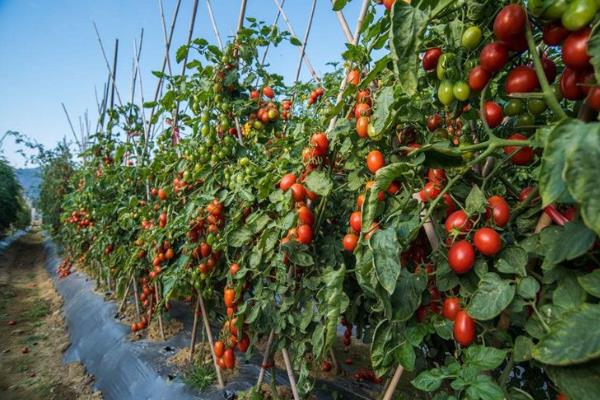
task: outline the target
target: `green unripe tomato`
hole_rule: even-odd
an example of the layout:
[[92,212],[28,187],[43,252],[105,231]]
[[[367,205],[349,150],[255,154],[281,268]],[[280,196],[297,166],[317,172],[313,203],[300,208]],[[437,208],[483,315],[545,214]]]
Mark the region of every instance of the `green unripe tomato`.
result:
[[436,74],[439,80],[443,80],[445,76],[446,72],[446,71],[455,58],[455,54],[451,53],[443,53],[439,58],[436,71]]
[[456,82],[453,86],[453,94],[456,99],[460,101],[464,101],[468,99],[470,94],[470,88],[468,84],[464,82]]
[[464,31],[462,36],[461,41],[462,46],[468,50],[472,50],[477,47],[480,42],[482,38],[482,33],[481,29],[477,26],[471,26]]
[[382,139],[383,137],[383,132],[376,132],[376,131],[372,123],[369,123],[368,126],[368,138],[374,141],[378,141]]
[[568,8],[569,4],[567,0],[554,0],[551,5],[544,10],[542,14],[542,19],[553,20],[560,19],[566,10]]
[[185,182],[189,181],[190,176],[190,172],[187,170],[185,170],[183,174],[183,181]]
[[552,86],[551,87],[552,91],[556,99],[560,102],[563,98],[563,94],[561,90],[559,85],[554,85]]
[[247,157],[243,157],[239,159],[239,164],[244,167],[248,165],[249,163],[249,159]]
[[446,106],[449,106],[455,100],[453,92],[453,86],[454,86],[452,82],[448,80],[444,80],[439,84],[437,95],[440,102]]
[[201,114],[201,121],[204,125],[205,124],[208,122],[209,118],[209,113],[205,111],[204,110]]
[[588,25],[598,11],[598,6],[595,0],[575,0],[570,3],[568,7],[562,15],[561,20],[564,27],[571,31],[576,31]]
[[261,121],[257,120],[256,119],[253,123],[253,128],[257,130],[258,130],[262,129],[263,125]]
[[513,116],[521,114],[524,110],[525,106],[523,101],[519,99],[510,99],[506,104],[504,108],[504,114],[508,116]]
[[538,99],[533,98],[529,99],[528,98],[527,106],[529,113],[533,115],[538,115],[543,113],[547,108],[546,102],[542,99]]
[[535,121],[534,117],[530,114],[526,113],[520,115],[516,117],[515,123],[515,127],[520,128],[524,130],[529,130],[534,129],[533,124],[534,126]]
[[200,163],[196,163],[194,167],[194,172],[195,174],[199,174],[202,170],[202,167]]

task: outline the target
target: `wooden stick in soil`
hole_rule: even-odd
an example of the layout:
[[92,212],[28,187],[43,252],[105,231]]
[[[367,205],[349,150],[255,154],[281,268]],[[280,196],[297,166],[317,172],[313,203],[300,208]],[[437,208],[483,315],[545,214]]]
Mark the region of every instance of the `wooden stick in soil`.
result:
[[333,353],[333,349],[330,349],[329,352],[332,364],[336,374],[339,373],[340,369],[339,364],[336,357],[334,351]]
[[[114,86],[114,78],[116,77],[116,73],[113,77],[113,72],[111,68],[104,48],[103,43],[98,30],[97,26],[95,22],[93,22],[93,24],[97,37],[101,50],[106,66],[109,73],[109,86],[112,82]],[[119,103],[119,105],[122,105],[122,102],[118,88],[117,89],[115,84],[115,89]]]
[[390,382],[390,384],[387,389],[383,397],[383,400],[391,400],[398,384],[401,377],[403,373],[404,369],[402,365],[398,365]]
[[214,16],[210,0],[206,0],[209,17],[217,42],[219,49],[222,50],[223,46],[219,31]]
[[264,353],[256,386],[258,390],[259,389],[264,379],[265,371],[265,366],[267,363],[269,359],[270,353],[271,348],[274,337],[274,330],[271,330],[270,334],[269,334]]
[[[116,87],[116,73],[118,58],[118,54],[119,40],[115,38],[115,47],[113,60],[112,77],[111,99],[110,101],[111,107],[112,110],[114,107],[114,99]],[[121,101],[120,98],[119,96],[119,101]]]
[[130,290],[132,285],[133,275],[132,276],[127,285],[124,295],[120,304],[118,308],[117,313],[120,314],[126,302]]
[[[342,11],[341,10],[339,11],[335,11],[336,15],[346,39],[348,43],[353,43],[354,39],[346,19]],[[332,6],[335,2],[336,1],[332,0],[331,0]]]
[[140,304],[138,288],[137,286],[137,282],[134,274],[133,278],[134,298],[135,303],[136,315],[138,322],[140,319]]
[[294,399],[295,400],[299,400],[300,398],[298,392],[295,378],[288,352],[286,348],[282,348],[282,353],[288,376],[289,382],[290,380],[290,385]]
[[217,359],[216,355],[214,351],[214,345],[213,338],[205,308],[203,300],[200,292],[198,295],[205,331],[209,344],[211,354],[215,370],[217,375],[218,385],[219,388],[224,388],[223,378],[222,377],[220,368],[217,363]]
[[158,316],[159,328],[161,336],[161,338],[164,342],[165,336],[162,318],[162,313],[160,309],[158,309],[160,301],[159,290],[158,284],[156,280],[154,283],[155,294],[157,309]]
[[195,350],[195,349],[198,321],[198,313],[200,305],[200,295],[198,294],[194,310],[194,317],[192,330],[191,337],[190,351],[189,362],[192,363]]

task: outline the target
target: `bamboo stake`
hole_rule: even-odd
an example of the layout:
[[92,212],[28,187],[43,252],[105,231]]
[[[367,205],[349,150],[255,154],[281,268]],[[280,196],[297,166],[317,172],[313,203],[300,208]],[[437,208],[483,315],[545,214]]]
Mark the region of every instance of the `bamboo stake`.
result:
[[61,104],[61,105],[67,118],[71,131],[74,137],[76,142],[81,149],[81,144],[77,138],[77,136],[71,120],[66,108],[66,107],[62,101]]
[[297,388],[293,370],[292,367],[288,352],[286,348],[282,348],[282,353],[284,360],[288,377],[290,384],[294,400],[298,400],[300,399]]
[[[235,41],[236,43],[240,32],[243,27],[244,19],[246,11],[247,0],[241,0],[240,11],[238,18],[238,22],[236,32],[236,36]],[[237,133],[237,139],[240,145],[244,146],[243,140],[240,122],[239,123],[239,119],[236,115],[234,119]],[[239,57],[236,64],[239,68]]]
[[223,46],[219,31],[214,17],[213,10],[211,5],[210,0],[206,0],[207,7],[210,21],[216,38],[219,49],[223,50]]
[[128,282],[123,298],[118,308],[117,313],[121,313],[122,310],[125,304],[131,288],[133,277],[133,273],[132,276],[130,280]]
[[[274,21],[272,25],[271,24],[271,29],[270,34],[272,34],[277,26],[281,12],[279,8],[278,7],[276,16]],[[265,63],[268,51],[270,47],[270,42],[269,42],[266,47],[261,60],[260,66],[263,67]],[[285,0],[282,0],[281,5],[282,8],[285,4]],[[258,77],[257,82],[256,86],[258,83]]]
[[330,348],[329,353],[330,357],[334,368],[336,372],[336,374],[340,371],[339,362],[338,364],[337,358],[334,353],[332,348],[331,350]]
[[[115,38],[115,46],[113,62],[112,77],[111,101],[110,99],[111,106],[112,110],[114,106],[114,98],[116,87],[116,70],[117,66],[118,54],[119,40]],[[119,97],[119,102],[121,102],[120,99]]]
[[260,369],[258,380],[256,385],[257,389],[261,386],[264,379],[265,371],[265,366],[268,361],[272,344],[274,337],[274,330],[271,330],[266,345],[265,351],[263,355],[262,363]]
[[[273,0],[280,12],[291,34],[294,38],[298,39],[289,20],[282,7],[278,0]],[[320,82],[320,80],[313,67],[307,55],[304,55],[303,59],[311,75],[315,81]]]
[[403,373],[404,369],[401,365],[398,365],[388,387],[384,395],[383,400],[391,400],[394,392],[396,388]]
[[[360,35],[360,31],[369,6],[369,0],[363,0],[363,2],[353,37],[352,45],[357,45]],[[340,104],[343,99],[343,94],[347,85],[347,79],[344,77],[341,82],[339,92],[335,104],[336,108]],[[330,120],[330,123],[326,131],[329,132],[334,128],[337,121],[337,115]],[[349,71],[349,68],[346,68],[346,75]]]
[[309,16],[309,20],[307,26],[307,27],[302,43],[300,54],[300,58],[298,62],[295,79],[295,82],[298,82],[302,66],[303,61],[305,56],[307,42],[311,29],[315,11],[316,5],[316,0],[313,0]]
[[241,3],[240,8],[240,12],[238,18],[236,33],[236,37],[238,35],[243,26],[245,15],[247,3],[247,0],[242,0]]
[[139,295],[138,291],[137,282],[134,274],[133,279],[134,296],[136,311],[136,315],[138,322],[140,319],[140,314],[141,314],[140,310]]
[[197,334],[198,318],[198,313],[200,305],[200,295],[198,292],[198,298],[197,296],[196,304],[194,310],[194,317],[192,331],[191,336],[190,353],[189,360],[190,364],[193,360],[193,356],[195,351],[196,338]]
[[224,388],[223,377],[222,379],[221,371],[217,363],[217,359],[214,350],[213,338],[205,308],[203,300],[201,293],[198,293],[198,296],[204,325],[205,331],[209,344],[215,370],[217,375],[218,385],[219,388]]
[[[352,34],[349,26],[342,11],[341,10],[339,11],[335,11],[336,15],[346,39],[348,43],[352,43],[354,42],[354,38]],[[333,5],[335,1],[331,0],[332,5]]]
[[155,293],[157,308],[159,326],[161,337],[164,342],[165,338],[165,335],[163,325],[162,317],[162,313],[159,307],[160,300],[159,289],[157,281],[155,281],[154,284]]
[[[112,81],[112,72],[103,44],[97,26],[95,22],[93,22],[93,24],[97,37],[101,50],[107,69],[109,73],[109,77]],[[118,88],[116,88],[117,99],[118,99],[120,105],[122,105],[120,94],[118,90]],[[113,83],[114,85],[114,80]]]
[[[161,17],[161,23],[163,30],[163,32],[165,43],[169,42],[166,24],[166,19],[165,17],[163,4],[162,0],[159,0],[159,6]],[[170,60],[170,56],[167,54],[166,60],[167,62],[167,67],[170,75],[172,75],[172,68]]]

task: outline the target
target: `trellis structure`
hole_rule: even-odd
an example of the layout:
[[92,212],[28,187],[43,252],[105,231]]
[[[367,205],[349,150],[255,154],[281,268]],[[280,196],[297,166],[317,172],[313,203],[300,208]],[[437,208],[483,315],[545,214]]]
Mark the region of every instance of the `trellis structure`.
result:
[[[139,94],[142,104],[140,108],[142,115],[143,133],[145,144],[142,160],[145,160],[149,150],[148,145],[156,132],[159,124],[154,122],[157,102],[163,91],[165,73],[174,74],[170,58],[173,36],[181,6],[181,0],[177,0],[168,29],[162,0],[158,0],[164,41],[164,55],[159,76],[153,95],[149,115],[146,119],[143,105],[145,101],[143,85],[139,62],[143,43],[143,29],[139,41],[134,41],[134,48],[131,93],[131,101],[133,105],[137,84],[139,80]],[[307,51],[307,47],[313,23],[317,0],[312,0],[306,29],[301,40],[297,34],[284,9],[285,0],[273,0],[276,12],[271,31],[277,27],[281,17],[293,39],[300,41],[299,56],[295,73],[294,82],[298,82],[304,64],[313,80],[318,84],[322,81],[310,61]],[[122,106],[122,98],[116,83],[118,52],[118,39],[116,39],[112,68],[95,22],[94,27],[108,73],[108,79],[104,87],[102,100],[97,102],[99,116],[96,131],[103,130],[108,110],[114,107],[115,99]],[[195,308],[189,360],[192,361],[195,349],[199,315],[201,315],[204,332],[209,343],[218,386],[223,389],[224,383],[214,350],[214,342],[202,296],[198,290]],[[334,11],[344,37],[348,43],[355,45],[359,42],[362,26],[368,11],[371,0],[363,0],[353,33],[342,11]],[[119,307],[120,312],[133,285],[133,292],[138,320],[140,315],[138,286],[133,271],[127,283],[123,299]],[[282,353],[294,399],[299,399],[295,376],[287,349],[283,348]],[[211,0],[206,0],[206,10],[218,47],[222,50],[224,45],[214,15]],[[386,385],[383,396],[384,400],[391,399],[404,369],[400,364]],[[265,375],[265,365],[271,355],[271,347],[274,340],[275,332],[271,331],[268,337],[258,378],[257,387],[261,384]],[[199,6],[199,0],[194,0],[192,7],[186,45],[191,45]],[[77,143],[81,150],[85,149],[86,143],[90,136],[89,125],[86,133],[80,121],[82,140],[78,140],[66,108],[62,105]],[[248,0],[241,0],[234,42],[244,23]],[[174,135],[178,134],[178,120],[180,104],[179,99],[171,115]],[[342,79],[335,103],[336,108],[343,100],[343,95],[348,80]],[[265,66],[270,46],[270,42],[266,47],[261,59],[261,66]],[[240,124],[236,117],[235,121],[238,140],[242,144]],[[333,116],[329,122],[327,132],[335,127],[337,116]],[[181,76],[186,76],[187,52],[182,64]],[[329,352],[336,370],[340,369],[333,353]],[[158,312],[160,331],[164,338],[162,320]],[[148,181],[146,181],[146,201],[150,198]],[[160,293],[159,288],[155,282],[155,292]],[[347,65],[346,74],[351,69]],[[332,7],[336,1],[331,0]]]

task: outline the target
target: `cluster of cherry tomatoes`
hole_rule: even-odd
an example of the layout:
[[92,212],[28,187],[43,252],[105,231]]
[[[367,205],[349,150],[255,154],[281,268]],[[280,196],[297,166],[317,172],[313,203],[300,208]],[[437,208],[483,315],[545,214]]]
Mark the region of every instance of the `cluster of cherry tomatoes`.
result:
[[324,92],[324,88],[320,87],[318,87],[311,91],[309,98],[308,103],[309,106],[313,104],[319,100],[319,98],[323,96]]
[[[250,344],[250,339],[246,332],[247,326],[243,325],[244,331],[240,338],[238,327],[238,318],[234,316],[237,309],[236,296],[236,290],[232,287],[226,286],[224,289],[224,302],[227,309],[227,318],[221,332],[221,338],[214,343],[214,351],[219,367],[223,369],[233,369],[235,365],[235,349],[246,354]],[[233,263],[230,267],[230,274],[235,275],[239,269],[239,265]]]
[[89,227],[93,227],[94,225],[93,221],[90,220],[89,212],[83,209],[82,209],[71,212],[71,217],[67,218],[67,222],[73,224],[77,225],[77,228],[80,229]]
[[58,267],[57,272],[57,276],[60,278],[64,278],[70,275],[72,271],[71,270],[73,266],[73,264],[68,256],[62,260],[62,261]]

